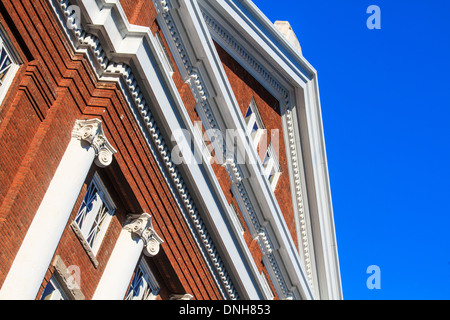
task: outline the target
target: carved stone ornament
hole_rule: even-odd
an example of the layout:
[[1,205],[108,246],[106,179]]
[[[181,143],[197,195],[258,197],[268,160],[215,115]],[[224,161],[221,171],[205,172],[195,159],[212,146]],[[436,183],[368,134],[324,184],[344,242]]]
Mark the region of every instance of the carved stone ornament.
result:
[[193,296],[190,294],[172,294],[169,296],[169,300],[193,300]]
[[164,242],[157,234],[154,230],[152,224],[151,220],[151,216],[147,213],[141,214],[129,214],[126,219],[124,229],[129,231],[133,234],[137,236],[143,241],[145,250],[144,251],[145,256],[153,257],[157,255],[160,248],[160,244]]
[[77,120],[73,129],[72,136],[78,140],[87,142],[95,151],[96,156],[95,161],[96,165],[102,168],[106,167],[110,165],[113,159],[113,155],[117,152],[111,145],[108,141],[104,134],[102,127],[102,121],[99,119],[91,119],[87,120]]

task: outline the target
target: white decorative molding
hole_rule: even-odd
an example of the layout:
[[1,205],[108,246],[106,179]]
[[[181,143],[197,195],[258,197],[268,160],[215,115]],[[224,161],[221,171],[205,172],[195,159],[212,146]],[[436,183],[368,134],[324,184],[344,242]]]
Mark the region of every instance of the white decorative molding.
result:
[[106,167],[110,165],[113,159],[113,155],[117,152],[108,141],[103,132],[102,125],[102,121],[99,119],[90,119],[88,120],[77,120],[74,127],[72,132],[72,136],[78,140],[87,142],[90,146],[94,148],[96,155],[95,161],[96,165],[102,168]]
[[144,213],[140,215],[138,214],[131,214],[127,215],[125,223],[123,229],[127,230],[138,237],[143,241],[145,250],[144,252],[147,256],[152,257],[156,256],[160,249],[160,245],[164,242],[158,235],[153,228],[151,217],[148,213]]
[[79,240],[81,245],[96,269],[97,267],[98,269],[99,263],[95,255],[90,246],[83,235],[80,229],[74,220],[70,225],[75,235],[78,239]]
[[276,248],[272,241],[267,229],[261,225],[243,182],[240,182],[235,185],[240,201],[242,205],[240,207],[248,226],[252,230],[252,235],[256,238],[262,252],[263,251],[265,264],[269,272],[275,279],[275,284],[281,291],[286,300],[287,299],[293,296],[281,272],[276,258],[274,252]]
[[[256,209],[257,217],[263,226],[274,228],[268,230],[272,240],[279,242],[281,247],[273,252],[276,261],[284,278],[293,292],[292,298],[342,298],[331,198],[330,194],[316,71],[303,57],[296,52],[252,2],[236,0],[209,1],[205,0],[178,0],[164,2],[165,9],[159,11],[158,20],[171,49],[183,78],[196,90],[188,77],[195,72],[201,83],[207,83],[208,92],[203,89],[207,104],[198,104],[198,110],[202,110],[205,105],[205,113],[213,118],[217,116],[218,123],[235,128],[243,127],[236,117],[239,113],[239,108],[225,79],[220,61],[210,39],[214,37],[203,20],[202,7],[207,8],[234,36],[264,66],[272,77],[289,91],[290,96],[285,106],[291,113],[293,141],[286,139],[286,149],[290,151],[292,147],[288,143],[294,143],[300,178],[297,185],[291,179],[291,190],[294,200],[299,189],[304,188],[304,195],[303,209],[307,214],[295,218],[305,219],[306,231],[311,248],[309,252],[312,266],[314,289],[310,284],[305,267],[302,242],[300,246],[300,255],[292,240],[281,212],[272,193],[267,190],[267,184],[262,182],[262,177],[258,177],[260,166],[241,166],[245,183]],[[266,78],[267,73],[259,72],[252,68],[247,70],[276,97],[281,101],[285,99]],[[284,137],[288,136],[286,110],[282,110]],[[246,58],[236,54],[233,49],[231,54],[239,63]],[[289,172],[294,177],[294,172],[290,156],[288,156]],[[179,31],[170,28],[164,19],[169,19],[171,24],[179,27]],[[239,146],[245,148],[246,137],[240,136]],[[250,183],[258,181],[258,184],[248,185],[246,177],[250,177]],[[162,3],[158,0],[153,0],[158,9]],[[254,199],[262,193],[264,198]],[[308,179],[308,185],[303,178],[304,174]],[[298,232],[301,225],[297,220]],[[162,13],[171,13],[164,17]],[[294,201],[295,207],[299,201]]]

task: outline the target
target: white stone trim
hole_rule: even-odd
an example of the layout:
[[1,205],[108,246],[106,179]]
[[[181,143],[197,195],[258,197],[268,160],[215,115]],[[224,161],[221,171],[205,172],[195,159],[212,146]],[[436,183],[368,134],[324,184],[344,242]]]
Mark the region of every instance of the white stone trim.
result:
[[281,96],[284,100],[283,103],[288,106],[289,102],[289,91],[281,84],[277,80],[265,66],[261,63],[242,45],[215,19],[208,13],[205,9],[201,8],[203,18],[210,31],[212,36],[222,44],[227,44],[224,47],[233,52],[233,56],[240,56],[240,60],[244,60],[246,66],[250,66],[253,71],[252,73],[257,73],[263,79],[266,84],[278,93],[277,96]]
[[186,301],[193,300],[193,296],[190,294],[172,294],[169,296],[169,300],[176,300],[181,301],[188,300]]
[[287,21],[280,21],[278,20],[274,22],[274,25],[277,29],[288,41],[301,55],[302,51],[301,46],[298,39],[289,22]]

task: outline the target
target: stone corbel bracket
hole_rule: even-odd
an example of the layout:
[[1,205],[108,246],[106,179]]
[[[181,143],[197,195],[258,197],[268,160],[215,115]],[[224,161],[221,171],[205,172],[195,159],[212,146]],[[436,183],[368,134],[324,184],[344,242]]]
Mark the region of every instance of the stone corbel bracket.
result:
[[147,212],[142,214],[129,214],[126,219],[124,225],[124,229],[127,230],[135,236],[139,238],[143,241],[144,245],[144,254],[149,257],[153,257],[157,255],[160,249],[160,245],[164,242],[162,239],[155,231],[152,224],[151,217]]

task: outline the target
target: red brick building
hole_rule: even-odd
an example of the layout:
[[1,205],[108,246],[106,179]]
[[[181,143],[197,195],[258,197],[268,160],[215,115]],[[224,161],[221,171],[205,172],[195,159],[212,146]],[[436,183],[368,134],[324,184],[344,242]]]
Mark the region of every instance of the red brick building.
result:
[[294,34],[286,22],[270,23],[250,1],[162,0],[0,0],[1,63],[0,68],[0,264],[0,299],[195,299],[199,300],[244,299],[341,299],[342,295],[320,109],[316,72],[304,58]]

